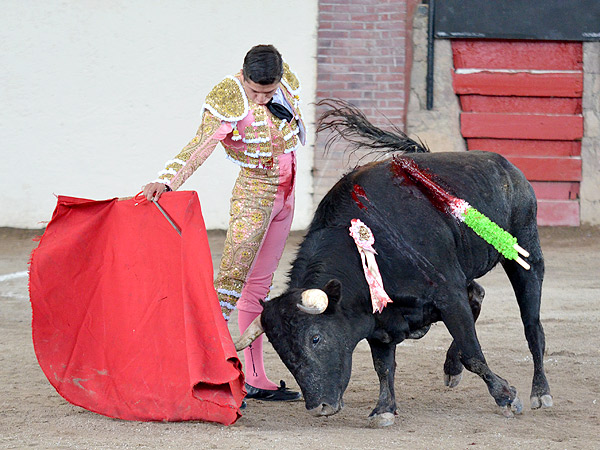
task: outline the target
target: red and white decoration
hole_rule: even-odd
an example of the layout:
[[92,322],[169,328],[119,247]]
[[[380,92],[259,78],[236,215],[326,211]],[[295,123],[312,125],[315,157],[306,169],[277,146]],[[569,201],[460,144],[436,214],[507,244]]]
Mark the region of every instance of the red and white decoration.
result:
[[376,251],[372,248],[375,241],[372,231],[363,222],[358,219],[351,219],[350,236],[354,239],[360,255],[365,276],[369,287],[373,309],[373,313],[377,312],[381,313],[386,305],[393,302],[385,291],[381,277],[375,257]]

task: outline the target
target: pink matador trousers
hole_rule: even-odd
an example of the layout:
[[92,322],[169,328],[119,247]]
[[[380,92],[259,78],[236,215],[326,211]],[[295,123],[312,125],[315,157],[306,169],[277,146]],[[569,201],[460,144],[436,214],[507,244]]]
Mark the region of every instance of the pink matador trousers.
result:
[[262,310],[259,300],[267,299],[272,284],[273,276],[281,258],[293,219],[296,165],[295,152],[275,157],[273,167],[269,169],[256,169],[242,168],[234,186],[230,206],[230,220],[219,270],[215,285],[224,317],[227,319],[236,306],[239,310],[257,316]]

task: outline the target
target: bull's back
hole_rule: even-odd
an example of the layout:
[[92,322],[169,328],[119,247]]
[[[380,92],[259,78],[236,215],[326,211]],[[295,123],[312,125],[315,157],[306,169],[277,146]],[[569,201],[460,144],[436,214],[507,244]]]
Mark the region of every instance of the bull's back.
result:
[[[499,256],[490,251],[490,246],[456,219],[421,187],[393,170],[393,159],[367,164],[348,174],[337,183],[323,200],[318,209],[312,228],[337,228],[347,235],[347,227],[352,219],[359,218],[374,231],[376,247],[384,266],[388,263],[390,271],[405,264],[408,257],[411,268],[416,266],[425,277],[437,276],[434,272],[454,261],[469,277],[477,277],[489,270],[498,262]],[[514,230],[527,224],[535,227],[536,203],[532,188],[520,171],[500,155],[486,152],[424,153],[402,156],[410,158],[442,188],[451,195],[465,200],[504,229],[514,234]],[[415,272],[411,269],[408,277],[414,277]]]
[[[488,152],[470,151],[463,152],[423,153],[403,156],[414,160],[419,168],[435,182],[438,186],[451,195],[465,200],[472,206],[509,231],[514,225],[515,219],[521,227],[525,211],[534,221],[536,209],[536,201],[533,189],[520,170],[499,154]],[[415,209],[427,209],[427,202],[430,208],[447,215],[436,202],[434,198],[428,196],[426,188],[408,180],[394,171],[392,159],[355,171],[354,181],[368,190],[389,195],[375,195],[371,200],[385,207],[393,206],[396,211],[409,214]]]

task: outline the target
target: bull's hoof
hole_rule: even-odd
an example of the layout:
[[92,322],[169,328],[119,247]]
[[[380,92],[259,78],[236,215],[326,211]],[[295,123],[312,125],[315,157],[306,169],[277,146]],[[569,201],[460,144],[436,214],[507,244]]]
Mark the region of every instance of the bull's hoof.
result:
[[501,408],[503,416],[507,418],[513,418],[515,414],[522,414],[523,410],[523,404],[521,400],[517,397],[515,397],[515,398],[510,405],[507,405]]
[[540,397],[538,396],[531,396],[530,400],[531,404],[531,409],[548,408],[553,406],[553,399],[551,395],[549,394],[545,394]]
[[408,335],[407,339],[416,339],[414,340],[420,339],[424,336],[426,335],[429,330],[431,325],[428,325],[420,329],[416,330],[412,332]]
[[334,406],[324,403],[315,408],[309,409],[308,412],[312,415],[316,417],[323,416],[330,416],[335,414],[341,410],[341,405]]
[[452,375],[444,374],[444,382],[446,387],[452,388],[456,387],[460,382],[462,378],[462,373],[460,373],[456,375]]
[[378,428],[387,427],[393,425],[395,421],[395,414],[388,412],[385,413],[372,415],[373,416],[369,416],[368,421],[369,426],[373,428]]

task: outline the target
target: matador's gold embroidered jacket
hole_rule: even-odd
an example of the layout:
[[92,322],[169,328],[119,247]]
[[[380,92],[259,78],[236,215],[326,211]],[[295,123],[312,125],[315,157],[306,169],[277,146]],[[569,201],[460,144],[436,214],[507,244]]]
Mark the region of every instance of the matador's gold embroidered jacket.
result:
[[266,106],[256,104],[247,97],[240,80],[241,73],[227,77],[215,86],[208,95],[202,109],[202,122],[194,138],[174,159],[169,160],[156,181],[165,183],[173,190],[178,189],[193,172],[210,156],[217,144],[221,142],[229,159],[243,167],[250,168],[271,168],[277,155],[295,151],[299,145],[305,143],[305,127],[299,107],[300,84],[298,78],[284,62],[284,72],[280,85],[282,93],[294,116],[291,123],[276,117],[269,112]]

